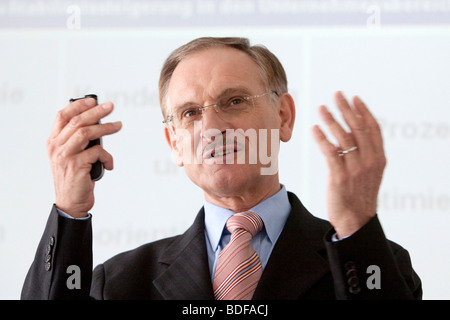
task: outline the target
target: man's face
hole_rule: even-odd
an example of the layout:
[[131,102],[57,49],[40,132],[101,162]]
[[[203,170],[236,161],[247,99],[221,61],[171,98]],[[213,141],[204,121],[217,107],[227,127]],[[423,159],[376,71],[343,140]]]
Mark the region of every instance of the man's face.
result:
[[[225,120],[212,108],[204,109],[202,118],[189,128],[175,128],[175,134],[166,128],[166,137],[173,151],[178,164],[183,165],[190,179],[205,191],[206,195],[229,196],[252,190],[265,184],[278,184],[277,163],[277,156],[280,138],[285,141],[279,134],[281,123],[279,102],[275,105],[270,104],[270,93],[250,101],[253,107],[252,111],[235,118]],[[215,47],[192,54],[181,61],[174,71],[167,91],[166,104],[169,114],[173,114],[187,105],[205,106],[215,104],[225,96],[243,95],[252,96],[263,94],[267,91],[256,64],[248,55],[243,52],[228,47]],[[225,138],[231,131],[235,134],[230,141]],[[271,164],[267,161],[270,157]]]

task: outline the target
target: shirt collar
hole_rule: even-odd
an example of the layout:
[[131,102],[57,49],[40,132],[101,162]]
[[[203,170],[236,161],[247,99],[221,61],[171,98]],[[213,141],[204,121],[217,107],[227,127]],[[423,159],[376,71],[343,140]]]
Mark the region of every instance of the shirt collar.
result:
[[[253,207],[249,210],[259,215],[263,221],[266,233],[272,245],[276,242],[283,228],[287,218],[291,210],[291,206],[289,202],[287,192],[285,186],[281,184],[281,189],[276,194]],[[205,216],[205,226],[207,235],[212,249],[216,252],[227,220],[235,213],[231,210],[220,207],[205,200],[204,206]]]

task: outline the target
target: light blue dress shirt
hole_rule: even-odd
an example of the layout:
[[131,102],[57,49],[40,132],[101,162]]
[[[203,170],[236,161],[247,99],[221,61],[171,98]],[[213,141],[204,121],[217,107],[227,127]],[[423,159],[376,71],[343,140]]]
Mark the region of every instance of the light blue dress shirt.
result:
[[[271,197],[265,200],[249,210],[259,215],[264,223],[264,228],[252,240],[252,245],[259,256],[263,269],[264,269],[272,251],[283,229],[288,216],[291,210],[291,207],[285,186],[281,185],[280,191]],[[226,222],[235,212],[218,206],[206,201],[204,202],[205,219],[205,232],[208,260],[211,277],[213,281],[218,257],[221,250],[227,245],[230,240],[230,233],[225,227]]]

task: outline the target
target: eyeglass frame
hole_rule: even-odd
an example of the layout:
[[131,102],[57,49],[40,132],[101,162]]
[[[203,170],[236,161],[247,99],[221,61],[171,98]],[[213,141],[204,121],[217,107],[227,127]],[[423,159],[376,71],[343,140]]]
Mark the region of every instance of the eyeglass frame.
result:
[[[278,98],[279,94],[276,90],[272,90],[263,93],[251,96],[247,96],[241,97],[246,100],[248,100],[247,101],[256,99],[273,93],[274,94],[275,94]],[[218,112],[219,114],[220,105],[219,107],[219,102],[217,103],[205,106],[196,106],[195,109],[197,110],[201,110],[201,116],[203,117],[204,110],[213,107],[217,114]],[[164,124],[170,127],[169,123],[173,123],[174,119],[174,115],[169,115],[161,122]]]

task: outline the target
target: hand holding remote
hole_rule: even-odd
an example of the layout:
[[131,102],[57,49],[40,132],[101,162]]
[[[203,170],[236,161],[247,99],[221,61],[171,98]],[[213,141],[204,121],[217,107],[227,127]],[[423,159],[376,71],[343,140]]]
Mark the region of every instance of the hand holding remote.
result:
[[100,142],[96,144],[91,142],[104,136],[118,132],[122,126],[121,121],[109,123],[100,124],[100,120],[111,113],[113,109],[113,104],[109,102],[98,105],[96,100],[90,95],[84,98],[76,99],[63,109],[58,112],[51,134],[47,141],[47,149],[51,165],[54,182],[57,208],[76,218],[85,217],[94,204],[94,191],[95,182],[91,176],[91,171],[97,162],[101,162],[106,170],[113,170],[113,157],[102,146]]

